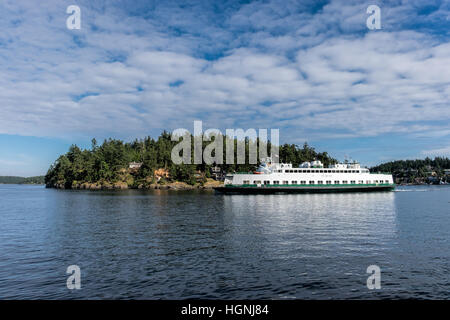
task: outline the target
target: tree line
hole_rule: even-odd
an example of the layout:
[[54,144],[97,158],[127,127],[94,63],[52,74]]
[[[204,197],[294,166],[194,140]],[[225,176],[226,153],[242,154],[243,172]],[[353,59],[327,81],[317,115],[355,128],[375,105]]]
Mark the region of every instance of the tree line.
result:
[[387,162],[370,168],[372,172],[387,172],[391,173],[396,181],[408,183],[419,183],[433,182],[445,181],[450,182],[450,177],[444,173],[444,169],[450,169],[450,159],[445,157],[436,157],[432,159],[428,157],[424,159],[410,160],[400,160]]
[[44,184],[45,182],[45,177],[43,176],[26,177],[12,176],[0,176],[0,184]]
[[438,157],[432,159],[428,157],[424,159],[410,160],[400,160],[387,162],[371,168],[371,170],[376,171],[387,172],[392,173],[404,171],[413,169],[423,172],[424,174],[432,169],[434,171],[440,171],[450,168],[450,158]]
[[[265,144],[258,140],[254,141],[245,138],[245,164],[227,164],[225,157],[227,144],[234,143],[234,155],[236,160],[238,139],[224,136],[218,136],[202,143],[202,150],[217,139],[223,139],[223,164],[214,163],[209,165],[203,162],[199,164],[190,163],[186,164],[174,164],[171,159],[172,148],[179,143],[171,139],[172,135],[164,130],[156,140],[149,136],[143,139],[136,139],[131,142],[126,142],[116,139],[105,139],[102,144],[98,145],[96,139],[92,139],[91,149],[81,149],[76,145],[72,145],[66,154],[61,155],[50,167],[45,177],[45,182],[47,186],[63,185],[67,188],[71,188],[75,183],[85,182],[90,183],[101,183],[105,182],[114,183],[120,181],[126,182],[129,187],[135,187],[140,184],[156,183],[154,171],[163,168],[168,171],[170,177],[162,179],[159,183],[178,181],[193,185],[199,183],[198,178],[199,174],[205,179],[211,176],[211,166],[218,166],[222,172],[250,172],[256,169],[261,160],[258,151],[257,164],[249,164],[249,148],[252,143],[260,147],[266,148],[269,155],[272,147],[270,141]],[[325,165],[334,164],[338,161],[330,156],[326,152],[318,152],[306,143],[301,147],[295,144],[284,144],[279,146],[279,161],[292,163],[295,167],[306,161],[320,160]],[[139,170],[131,170],[127,168],[131,162],[143,163]],[[194,151],[194,139],[192,139],[191,155]]]

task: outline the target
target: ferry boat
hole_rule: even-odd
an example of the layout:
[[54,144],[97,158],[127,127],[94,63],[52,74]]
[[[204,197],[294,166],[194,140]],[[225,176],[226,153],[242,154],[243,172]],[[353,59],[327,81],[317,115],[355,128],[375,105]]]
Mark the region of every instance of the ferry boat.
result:
[[255,172],[227,174],[224,181],[224,185],[220,187],[216,187],[215,190],[221,193],[235,193],[239,194],[258,193],[306,193],[329,192],[355,192],[378,191],[392,191],[395,187],[392,174],[376,173],[372,173],[366,168],[361,167],[359,163],[355,162],[351,163],[340,163],[332,165],[327,168],[318,160],[310,162],[304,162],[298,168],[294,168],[292,164],[284,163],[274,163],[270,157],[263,161],[259,167]]

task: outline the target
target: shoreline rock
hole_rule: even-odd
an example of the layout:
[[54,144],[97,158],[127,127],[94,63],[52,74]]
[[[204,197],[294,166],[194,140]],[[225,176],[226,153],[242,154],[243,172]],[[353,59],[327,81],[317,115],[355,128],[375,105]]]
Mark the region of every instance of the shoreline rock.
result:
[[177,191],[194,190],[211,190],[215,187],[223,185],[223,182],[217,181],[211,179],[202,185],[190,185],[186,183],[177,181],[165,184],[140,184],[136,186],[130,186],[125,182],[118,182],[114,183],[108,182],[100,182],[94,183],[82,182],[78,182],[74,181],[71,186],[67,187],[64,183],[57,183],[53,185],[46,185],[46,188],[62,189],[79,190],[125,190],[129,189],[152,190],[173,190]]

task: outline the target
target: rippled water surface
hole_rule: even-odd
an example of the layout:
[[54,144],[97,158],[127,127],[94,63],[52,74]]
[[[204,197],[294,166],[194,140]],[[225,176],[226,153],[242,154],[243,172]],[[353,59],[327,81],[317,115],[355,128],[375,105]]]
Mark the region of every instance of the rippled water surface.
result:
[[[212,192],[124,191],[70,191],[46,189],[39,186],[0,185],[0,299],[79,299],[173,299],[196,298],[248,299],[411,298],[450,298],[450,186],[423,186],[398,188],[395,192],[334,194],[270,195],[217,195]],[[81,290],[69,291],[66,286],[66,267],[74,264],[81,267]],[[381,290],[368,290],[366,268],[374,264],[381,268]]]

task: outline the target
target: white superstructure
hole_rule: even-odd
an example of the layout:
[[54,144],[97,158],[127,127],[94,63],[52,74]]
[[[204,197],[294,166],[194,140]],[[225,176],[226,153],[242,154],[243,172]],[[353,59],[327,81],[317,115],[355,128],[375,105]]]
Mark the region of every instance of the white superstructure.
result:
[[307,186],[322,187],[331,186],[335,187],[358,186],[384,186],[393,185],[393,179],[391,174],[370,173],[367,168],[361,167],[359,163],[339,163],[325,168],[320,161],[304,162],[297,168],[292,167],[292,164],[280,163],[272,163],[271,158],[267,158],[261,165],[255,173],[237,173],[227,175],[224,182],[225,186],[271,187],[269,186],[290,187],[303,187]]

